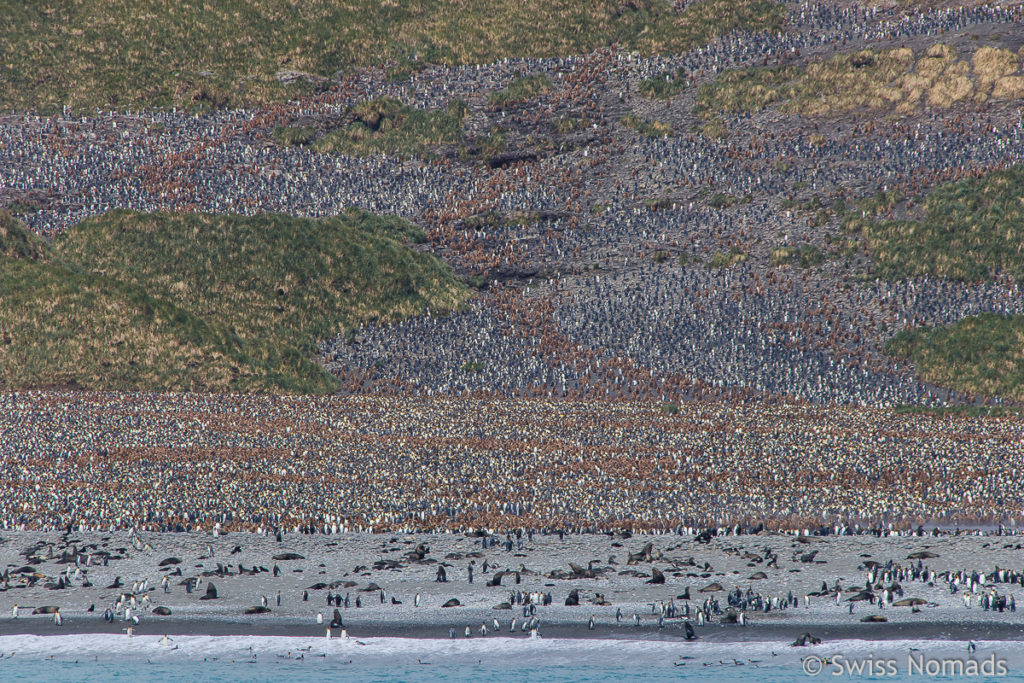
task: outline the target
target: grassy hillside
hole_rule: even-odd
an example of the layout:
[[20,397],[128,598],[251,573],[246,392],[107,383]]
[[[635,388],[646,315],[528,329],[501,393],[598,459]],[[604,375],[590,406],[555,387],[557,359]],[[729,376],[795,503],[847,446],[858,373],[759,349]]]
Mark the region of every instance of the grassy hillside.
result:
[[49,245],[43,240],[29,231],[18,221],[5,211],[0,211],[0,255],[18,259],[27,259],[39,261],[45,261],[50,259],[52,255]]
[[[338,218],[316,220],[270,215],[251,217],[203,215],[144,214],[119,210],[78,224],[50,248],[8,218],[0,220],[0,382],[5,389],[45,386],[72,386],[102,389],[287,392],[318,393],[334,390],[336,383],[310,357],[316,341],[373,319],[392,319],[432,309],[449,310],[462,302],[466,291],[437,259],[411,250],[404,243],[422,238],[422,232],[402,219],[380,217],[353,210]],[[12,248],[35,243],[38,249]]]
[[941,186],[925,196],[919,218],[910,220],[877,220],[861,218],[857,211],[845,220],[846,229],[860,233],[874,260],[877,273],[882,277],[892,279],[928,274],[969,281],[991,280],[1001,274],[1024,282],[1024,165],[1006,170]]
[[332,390],[336,385],[317,364],[289,349],[280,350],[259,340],[246,343],[219,325],[213,324],[145,293],[141,288],[119,286],[105,278],[76,272],[57,265],[0,257],[0,390],[40,387],[71,387],[108,390],[323,392]]
[[1024,401],[1024,316],[1004,316],[993,314],[983,314],[966,318],[951,325],[935,327],[924,326],[902,331],[887,342],[885,352],[895,357],[909,359],[914,362],[919,376],[929,382],[982,396],[996,396]]
[[783,13],[781,7],[767,0],[702,0],[677,14],[666,0],[593,0],[585,3],[572,0],[354,0],[304,0],[211,0],[39,0],[35,2],[0,0],[0,111],[20,110],[53,111],[66,104],[76,110],[177,106],[199,108],[264,103],[311,87],[304,77],[287,87],[276,76],[282,70],[327,77],[355,66],[433,62],[452,64],[482,63],[505,57],[578,54],[615,43],[647,53],[675,52],[704,43],[735,28],[778,28]]

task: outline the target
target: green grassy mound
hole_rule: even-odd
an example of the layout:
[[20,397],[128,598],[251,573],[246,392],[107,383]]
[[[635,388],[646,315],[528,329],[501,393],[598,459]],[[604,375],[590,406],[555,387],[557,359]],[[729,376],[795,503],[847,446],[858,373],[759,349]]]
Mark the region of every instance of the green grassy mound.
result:
[[782,7],[767,0],[702,0],[677,14],[666,0],[594,0],[586,3],[573,0],[371,0],[307,0],[214,0],[207,2],[164,0],[41,0],[37,2],[0,1],[0,110],[56,111],[66,104],[76,111],[175,106],[193,109],[261,104],[327,85],[322,79],[353,67],[389,64],[401,70],[427,62],[454,64],[484,63],[507,57],[536,57],[586,53],[614,43],[649,54],[674,52],[705,43],[735,28],[776,30],[781,24]]
[[313,142],[313,147],[323,152],[366,156],[378,153],[416,155],[421,156],[429,154],[429,147],[459,143],[463,138],[463,120],[468,110],[464,102],[456,100],[443,110],[422,110],[407,106],[392,98],[381,98],[357,104],[353,109],[354,120],[339,130],[332,131]]
[[6,217],[0,227],[0,389],[67,386],[97,389],[320,393],[334,390],[337,383],[310,359],[317,340],[349,330],[369,320],[390,320],[432,309],[451,310],[462,302],[467,292],[442,262],[408,248],[407,243],[423,239],[422,231],[407,222],[351,210],[341,217],[319,220],[270,215],[251,217],[192,214],[147,214],[119,211],[92,218],[76,226],[50,247]]
[[[909,220],[875,220],[856,212],[845,220],[845,229],[860,233],[875,262],[876,271],[882,278],[897,279],[927,274],[967,281],[993,280],[1000,275],[1024,282],[1024,165],[1010,169],[941,186],[929,193],[923,202],[920,218]],[[881,209],[886,209],[894,198],[882,202]]]
[[885,350],[891,356],[908,359],[914,362],[919,376],[926,381],[979,396],[995,396],[1024,401],[1024,316],[1005,316],[994,314],[982,314],[966,318],[951,325],[932,327],[925,326],[901,331],[886,343]]
[[528,101],[551,91],[553,85],[549,77],[543,74],[537,74],[516,79],[505,88],[490,93],[488,97],[488,103],[492,106],[500,108],[516,102]]
[[39,237],[25,229],[25,226],[5,212],[0,210],[0,256],[6,256],[11,258],[44,261],[48,260],[52,255],[48,244]]

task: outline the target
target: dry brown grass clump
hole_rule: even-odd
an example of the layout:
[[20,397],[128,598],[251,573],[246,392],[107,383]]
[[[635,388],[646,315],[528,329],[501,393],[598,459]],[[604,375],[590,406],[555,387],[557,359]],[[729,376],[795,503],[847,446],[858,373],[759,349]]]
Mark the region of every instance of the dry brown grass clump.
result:
[[990,99],[1024,99],[1024,75],[1020,75],[1021,59],[1009,50],[990,47],[979,48],[968,60],[961,60],[951,46],[938,43],[917,57],[909,47],[882,51],[867,50],[834,56],[826,61],[813,63],[801,71],[792,66],[769,69],[750,69],[727,72],[699,91],[695,113],[706,119],[718,112],[756,111],[779,101],[784,111],[813,116],[839,115],[860,110],[892,110],[901,115],[913,114],[923,106],[944,109],[968,100],[983,104]]

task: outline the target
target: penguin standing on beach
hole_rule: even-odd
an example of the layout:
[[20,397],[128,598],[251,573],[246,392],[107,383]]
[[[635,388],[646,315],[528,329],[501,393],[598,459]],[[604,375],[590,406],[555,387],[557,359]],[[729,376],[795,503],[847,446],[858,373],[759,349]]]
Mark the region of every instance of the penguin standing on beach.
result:
[[588,624],[588,630],[592,630],[591,631],[595,629],[595,618],[593,614],[592,614],[589,619]]

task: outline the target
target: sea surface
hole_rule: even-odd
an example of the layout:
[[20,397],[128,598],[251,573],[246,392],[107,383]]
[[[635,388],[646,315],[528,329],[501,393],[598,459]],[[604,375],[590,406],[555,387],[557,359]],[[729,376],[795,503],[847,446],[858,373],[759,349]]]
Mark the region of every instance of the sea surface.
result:
[[[448,681],[459,683],[494,681],[604,682],[697,680],[730,683],[744,681],[786,682],[807,680],[1024,681],[1024,642],[980,641],[972,652],[960,641],[840,641],[801,649],[779,642],[709,643],[677,643],[582,639],[516,640],[498,637],[451,640],[384,638],[337,640],[285,637],[180,636],[167,641],[155,636],[76,635],[54,636],[0,636],[0,681],[294,681]],[[928,668],[928,662],[946,662],[946,669],[911,672],[908,657]],[[974,660],[979,675],[963,675],[955,668]],[[982,665],[1001,661],[1004,668],[988,673]]]

